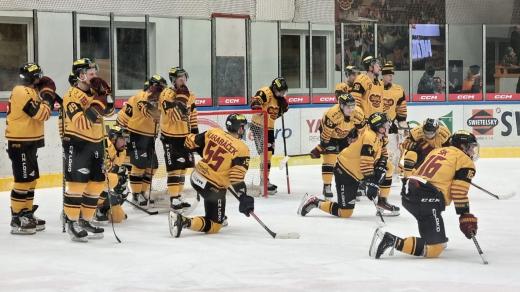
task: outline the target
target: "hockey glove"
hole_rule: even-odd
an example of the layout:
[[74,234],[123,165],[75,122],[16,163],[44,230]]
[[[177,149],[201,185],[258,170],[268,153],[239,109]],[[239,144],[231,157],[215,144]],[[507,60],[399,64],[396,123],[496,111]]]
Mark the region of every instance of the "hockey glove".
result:
[[355,142],[358,138],[359,136],[359,132],[357,128],[354,128],[350,130],[346,137],[347,141],[347,147],[351,144]]
[[41,98],[52,108],[54,104],[56,96],[55,91],[56,91],[56,87],[54,81],[50,78],[46,76],[43,76],[36,85],[36,87],[38,90]]
[[96,96],[104,96],[104,98],[111,93],[111,89],[107,82],[101,78],[99,77],[95,77],[90,80],[90,85],[92,94]]
[[470,240],[472,236],[476,235],[478,227],[477,224],[478,220],[477,219],[473,214],[469,213],[466,213],[459,216],[459,225],[460,229],[465,236]]
[[377,162],[374,168],[375,182],[379,184],[383,181],[386,175],[386,171],[387,171],[386,167],[387,163],[387,158],[386,156],[382,156]]
[[322,154],[324,150],[321,145],[317,145],[316,147],[311,150],[310,154],[311,158],[315,159],[319,159],[321,156],[321,152]]
[[379,187],[376,183],[372,182],[372,179],[361,180],[357,191],[360,196],[366,195],[370,200],[373,200],[378,196],[379,192]]
[[279,110],[279,116],[281,116],[288,111],[289,106],[287,100],[286,101],[285,97],[276,97],[280,109]]
[[251,109],[256,110],[261,110],[262,108],[262,106],[259,100],[258,99],[254,99],[251,103]]
[[250,216],[250,212],[254,211],[254,198],[245,194],[242,194],[239,198],[239,211],[244,214],[248,217]]

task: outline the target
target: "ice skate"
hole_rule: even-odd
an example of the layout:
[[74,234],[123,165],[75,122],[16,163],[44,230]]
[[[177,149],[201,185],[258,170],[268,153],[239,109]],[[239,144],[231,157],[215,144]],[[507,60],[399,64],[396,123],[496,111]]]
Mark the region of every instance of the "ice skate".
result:
[[78,221],[73,221],[66,218],[65,221],[66,221],[67,231],[72,241],[81,242],[88,242],[88,237],[87,239],[88,234],[86,230],[84,230],[80,225],[79,227]]
[[18,213],[12,213],[11,228],[11,234],[28,235],[35,234],[37,229],[36,224],[34,220],[32,220],[26,216],[27,212],[22,212]]
[[389,248],[391,248],[389,255],[393,255],[395,247],[396,240],[396,236],[392,235],[391,233],[385,232],[381,228],[377,228],[373,236],[369,251],[369,256],[374,258],[379,259],[384,252]]
[[88,239],[102,239],[104,236],[104,229],[100,227],[98,227],[94,225],[89,221],[80,218],[79,221],[79,226],[83,229],[88,232]]
[[298,209],[297,214],[302,216],[306,216],[311,210],[318,207],[319,203],[321,200],[316,196],[305,194],[302,198],[302,200]]
[[400,214],[400,208],[394,205],[388,203],[387,198],[379,197],[377,205],[377,209],[381,214],[383,216],[399,216]]

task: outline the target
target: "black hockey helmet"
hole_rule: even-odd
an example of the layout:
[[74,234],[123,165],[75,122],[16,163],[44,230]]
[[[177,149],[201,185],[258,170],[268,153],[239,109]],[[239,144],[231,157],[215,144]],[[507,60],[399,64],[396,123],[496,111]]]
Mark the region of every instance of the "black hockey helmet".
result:
[[351,65],[349,65],[345,67],[345,76],[347,77],[354,74],[358,74],[359,73],[359,69],[355,66]]
[[[449,141],[451,146],[458,148],[464,152],[474,160],[478,159],[479,149],[478,150],[479,145],[475,135],[465,130],[458,130],[451,136]],[[468,152],[473,146],[473,153]]]
[[370,127],[374,132],[379,133],[379,129],[382,128],[386,127],[386,125],[389,121],[386,114],[384,113],[376,112],[372,114],[371,114],[368,119],[368,123]]
[[41,68],[38,64],[30,62],[31,63],[26,63],[22,65],[19,69],[19,76],[22,81],[27,84],[32,84],[39,79],[43,77],[43,72]]
[[285,78],[283,77],[277,77],[272,81],[271,88],[274,89],[275,89],[280,92],[286,91],[288,90],[288,86]]
[[[108,136],[109,140],[111,140],[115,148],[119,151],[123,149],[126,144],[128,139],[127,135],[123,129],[119,126],[116,125],[111,128],[110,128],[108,132]],[[121,143],[118,143],[118,139],[124,139],[124,143],[120,142]]]
[[379,64],[380,66],[380,60],[372,56],[366,56],[362,61],[365,71],[368,71],[371,65],[372,67],[375,64]]
[[165,78],[164,78],[158,74],[154,74],[150,79],[145,82],[144,90],[146,91],[150,89],[152,93],[161,93],[163,89],[167,86],[167,82]]
[[72,69],[73,74],[77,77],[79,77],[81,73],[85,73],[88,69],[94,69],[98,72],[98,65],[90,59],[88,58],[82,58],[73,62]]
[[172,67],[169,71],[169,78],[172,83],[175,83],[175,81],[178,77],[185,76],[186,76],[186,81],[189,77],[187,71],[180,67]]
[[[226,130],[231,133],[236,133],[237,135],[240,128],[244,128],[244,133],[248,122],[245,116],[241,114],[233,113],[228,116],[226,120]],[[238,137],[242,139],[242,136]]]
[[355,106],[355,98],[349,93],[343,93],[338,96],[338,104],[341,106]]
[[427,118],[423,123],[422,130],[423,128],[423,132],[426,138],[431,139],[434,137],[439,127],[439,121],[436,119],[431,118]]
[[382,69],[382,75],[393,74],[395,69],[393,63],[390,61],[389,61],[385,63]]

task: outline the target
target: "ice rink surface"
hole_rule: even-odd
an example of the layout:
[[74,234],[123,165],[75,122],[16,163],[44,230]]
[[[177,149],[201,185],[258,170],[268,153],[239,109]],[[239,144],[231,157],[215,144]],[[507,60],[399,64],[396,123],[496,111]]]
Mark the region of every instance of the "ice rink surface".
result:
[[[0,279],[0,291],[378,291],[473,291],[520,291],[520,267],[519,196],[501,202],[474,188],[470,190],[471,211],[479,218],[478,239],[491,264],[483,265],[474,245],[459,230],[458,218],[452,204],[443,214],[449,241],[447,250],[437,259],[417,258],[396,252],[394,256],[384,256],[380,261],[368,258],[368,251],[373,232],[379,221],[372,203],[365,199],[357,204],[352,219],[335,218],[318,210],[313,210],[305,217],[299,217],[296,213],[302,194],[307,193],[320,194],[322,187],[320,165],[290,167],[292,194],[286,194],[285,172],[274,167],[271,175],[272,181],[279,186],[279,194],[266,199],[257,197],[255,213],[275,232],[299,232],[302,238],[294,240],[272,239],[255,220],[238,213],[238,202],[228,194],[227,209],[229,225],[218,234],[210,235],[184,230],[180,238],[171,238],[168,231],[167,214],[149,216],[124,204],[129,217],[125,223],[116,225],[116,230],[123,243],[116,243],[110,225],[105,226],[105,239],[83,243],[71,242],[67,234],[62,234],[59,219],[61,207],[61,188],[37,190],[35,200],[40,207],[36,215],[47,220],[47,230],[31,236],[15,236],[10,234],[9,192],[0,193]],[[497,193],[507,193],[520,188],[520,159],[481,159],[477,164],[477,173],[474,182]],[[416,220],[403,208],[400,217],[386,217],[387,224],[385,229],[399,236],[418,235]],[[391,202],[400,205],[399,185],[392,187]],[[192,215],[202,214],[202,203]]]

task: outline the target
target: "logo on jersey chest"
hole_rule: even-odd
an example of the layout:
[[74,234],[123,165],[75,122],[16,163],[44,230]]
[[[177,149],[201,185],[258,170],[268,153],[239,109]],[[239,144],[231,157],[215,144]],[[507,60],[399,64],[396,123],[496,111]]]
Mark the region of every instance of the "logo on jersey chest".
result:
[[267,109],[267,112],[272,120],[274,120],[278,117],[279,109],[278,107],[269,106]]
[[389,110],[394,104],[395,103],[393,99],[385,99],[384,97],[383,102],[383,111],[385,112]]
[[378,108],[381,106],[381,96],[376,94],[371,94],[369,97],[369,101],[370,101],[373,107]]

